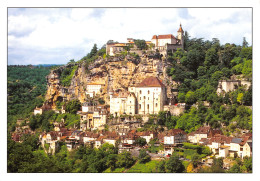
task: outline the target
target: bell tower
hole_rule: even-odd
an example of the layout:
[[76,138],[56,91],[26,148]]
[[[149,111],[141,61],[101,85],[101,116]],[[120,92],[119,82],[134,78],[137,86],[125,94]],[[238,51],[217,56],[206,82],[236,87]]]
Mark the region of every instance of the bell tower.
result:
[[177,32],[177,39],[179,39],[181,44],[183,45],[184,41],[183,34],[184,32],[182,28],[182,26],[180,23],[180,27],[178,31]]

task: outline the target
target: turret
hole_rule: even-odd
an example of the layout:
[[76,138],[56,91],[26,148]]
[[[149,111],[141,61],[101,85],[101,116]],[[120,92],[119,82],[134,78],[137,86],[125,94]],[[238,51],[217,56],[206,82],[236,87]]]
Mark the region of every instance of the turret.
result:
[[177,32],[177,39],[179,39],[181,44],[183,45],[184,41],[183,43],[184,40],[183,39],[183,34],[184,32],[182,28],[182,26],[180,23],[180,27],[178,31]]

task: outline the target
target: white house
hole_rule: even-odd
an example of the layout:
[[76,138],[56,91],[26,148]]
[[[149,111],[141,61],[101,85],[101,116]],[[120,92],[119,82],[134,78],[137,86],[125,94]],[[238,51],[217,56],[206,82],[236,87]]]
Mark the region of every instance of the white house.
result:
[[103,85],[104,84],[94,83],[89,83],[88,85],[87,83],[86,90],[86,94],[90,96],[90,97],[94,97],[96,94],[100,94],[101,93],[101,89]]
[[137,99],[137,110],[138,114],[146,115],[147,114],[158,114],[160,110],[161,112],[162,110],[167,98],[166,89],[165,85],[156,77],[146,77],[141,83],[134,87],[129,87],[129,91],[135,94],[135,95]]

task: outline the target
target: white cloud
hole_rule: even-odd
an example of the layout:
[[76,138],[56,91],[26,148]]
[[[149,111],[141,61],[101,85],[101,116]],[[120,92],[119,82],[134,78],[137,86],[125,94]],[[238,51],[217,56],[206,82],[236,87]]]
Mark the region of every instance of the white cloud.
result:
[[[239,44],[242,42],[242,38],[246,37],[248,42],[251,44],[251,9],[235,8],[192,8],[184,10],[171,8],[99,8],[95,9],[87,8],[75,8],[71,9],[63,8],[58,9],[54,8],[46,8],[42,9],[36,8],[30,8],[26,9],[11,9],[8,19],[8,45],[10,49],[18,50],[9,54],[9,62],[13,64],[15,60],[11,57],[23,57],[20,64],[31,61],[32,65],[36,60],[43,63],[54,63],[59,60],[65,63],[71,58],[80,59],[90,51],[95,42],[99,48],[106,43],[110,39],[123,42],[129,37],[140,39],[150,40],[154,34],[167,34],[172,33],[176,36],[180,21],[182,23],[184,30],[188,31],[192,38],[203,38],[211,40],[213,38],[219,38],[222,44],[227,42]],[[17,51],[20,49],[24,51]]]

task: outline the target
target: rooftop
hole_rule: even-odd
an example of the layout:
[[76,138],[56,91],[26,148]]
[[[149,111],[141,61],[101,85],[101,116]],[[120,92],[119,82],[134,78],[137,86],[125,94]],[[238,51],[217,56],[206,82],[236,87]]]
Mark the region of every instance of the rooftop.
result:
[[161,80],[156,77],[148,77],[144,79],[141,83],[136,86],[137,87],[165,87],[165,86],[162,82]]

